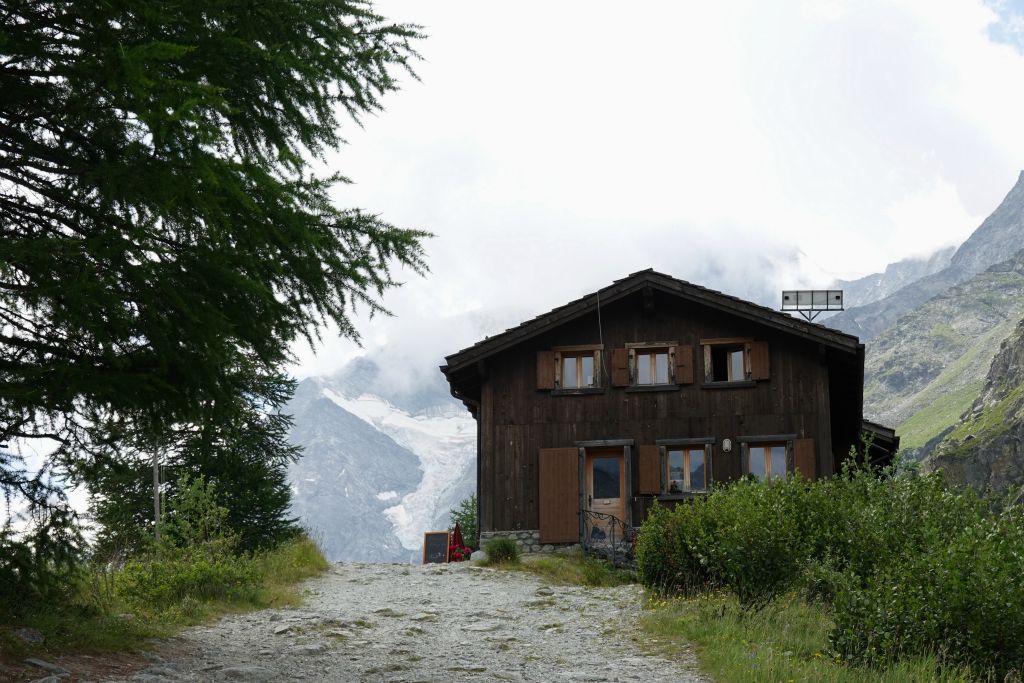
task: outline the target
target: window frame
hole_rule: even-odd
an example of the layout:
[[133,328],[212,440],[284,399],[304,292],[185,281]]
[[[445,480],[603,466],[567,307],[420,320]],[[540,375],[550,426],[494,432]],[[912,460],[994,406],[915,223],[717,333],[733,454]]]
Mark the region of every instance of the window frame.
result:
[[[744,387],[755,386],[756,381],[752,379],[752,371],[750,353],[750,344],[754,342],[754,337],[731,337],[729,338],[716,338],[700,339],[699,344],[703,350],[704,376],[703,386],[711,388],[730,387]],[[742,355],[743,377],[739,378],[728,377],[732,374],[731,362],[726,361],[726,370],[727,376],[724,380],[714,376],[714,353],[724,351],[728,353],[739,351]]]
[[[663,475],[665,483],[664,490],[667,495],[679,494],[706,493],[708,488],[707,483],[707,448],[702,444],[700,445],[674,446],[665,446],[664,469]],[[673,491],[671,473],[671,456],[672,452],[681,452],[683,456],[683,488]],[[692,472],[691,463],[691,454],[696,451],[700,451],[704,460],[704,480],[700,488],[694,488],[691,479]]]
[[771,457],[770,450],[766,450],[765,475],[764,480],[751,473],[750,463],[752,455],[750,449],[757,448],[769,449],[781,445],[785,450],[785,467],[784,476],[789,477],[795,472],[794,447],[795,434],[787,434],[785,435],[769,435],[753,437],[738,437],[742,452],[742,477],[752,477],[770,484],[779,478],[771,474],[770,461]]
[[[711,490],[715,481],[713,463],[716,438],[712,437],[661,439],[655,441],[659,449],[659,463],[661,480],[660,487],[661,491],[657,497],[664,500],[684,499],[689,497],[707,495]],[[689,451],[694,450],[704,450],[704,488],[684,490],[676,492],[670,491],[669,462],[669,450],[684,450],[685,479],[689,479]]]
[[[551,351],[554,353],[554,367],[555,373],[553,394],[572,394],[595,393],[603,392],[605,388],[603,361],[604,344],[587,344],[585,345],[576,345],[552,347]],[[567,358],[576,358],[576,366],[577,385],[572,387],[563,387],[563,361]],[[582,376],[582,359],[588,356],[592,356],[594,364],[594,383],[590,385],[579,385],[579,380]]]
[[[625,344],[628,356],[629,383],[628,388],[634,390],[673,390],[678,389],[676,374],[676,347],[680,344],[676,341],[656,341],[654,342],[634,342]],[[646,355],[651,357],[651,378],[655,378],[656,366],[656,356],[657,352],[664,352],[666,356],[667,370],[666,382],[657,382],[639,383],[639,365],[638,356]]]

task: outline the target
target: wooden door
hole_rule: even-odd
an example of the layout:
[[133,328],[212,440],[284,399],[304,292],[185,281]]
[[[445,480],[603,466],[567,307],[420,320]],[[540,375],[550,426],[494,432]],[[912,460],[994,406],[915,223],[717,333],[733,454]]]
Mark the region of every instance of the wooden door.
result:
[[[613,516],[620,520],[624,520],[625,487],[624,450],[620,447],[587,449],[585,461],[586,485],[586,497],[585,504],[590,511]],[[608,526],[598,519],[594,521],[594,526]]]

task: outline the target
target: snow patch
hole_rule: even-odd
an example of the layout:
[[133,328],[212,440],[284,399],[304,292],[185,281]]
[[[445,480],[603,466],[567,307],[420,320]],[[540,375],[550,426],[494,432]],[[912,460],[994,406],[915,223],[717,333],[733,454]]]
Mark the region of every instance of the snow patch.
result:
[[387,501],[392,500],[398,498],[398,495],[396,491],[390,490],[392,491],[386,491],[380,492],[375,495],[376,499],[382,501]]
[[404,496],[399,503],[382,511],[393,525],[397,537],[406,549],[420,550],[423,531],[447,526],[448,510],[442,509],[441,502],[448,498],[457,482],[452,480],[454,474],[464,472],[476,456],[476,421],[466,413],[455,409],[430,416],[410,414],[377,396],[366,394],[351,398],[329,389],[323,389],[323,395],[345,410],[368,423],[419,457],[423,476],[416,490]]

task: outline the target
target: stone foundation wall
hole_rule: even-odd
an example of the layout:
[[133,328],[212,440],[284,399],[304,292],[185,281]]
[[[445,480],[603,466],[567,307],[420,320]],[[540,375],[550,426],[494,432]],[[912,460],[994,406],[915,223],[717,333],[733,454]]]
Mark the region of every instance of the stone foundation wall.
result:
[[487,542],[492,539],[509,539],[514,540],[522,553],[551,552],[560,552],[569,551],[578,546],[578,544],[564,545],[540,544],[540,530],[521,530],[519,531],[502,531],[480,532],[480,544],[481,548],[485,547]]

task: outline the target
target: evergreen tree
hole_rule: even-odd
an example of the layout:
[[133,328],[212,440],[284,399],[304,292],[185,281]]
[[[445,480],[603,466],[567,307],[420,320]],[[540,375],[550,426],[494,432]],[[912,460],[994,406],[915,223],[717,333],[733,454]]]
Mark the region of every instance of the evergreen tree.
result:
[[[216,503],[228,510],[226,524],[238,541],[238,549],[245,551],[272,546],[298,532],[295,519],[289,516],[290,494],[286,468],[300,456],[300,448],[286,441],[293,419],[280,412],[294,391],[295,381],[280,375],[254,378],[253,386],[236,400],[226,405],[206,404],[197,424],[177,425],[174,433],[159,448],[162,499],[175,498],[182,480],[202,478],[215,488]],[[98,551],[101,555],[132,553],[151,541],[153,517],[152,444],[143,439],[129,448],[134,441],[115,425],[108,424],[108,429],[119,437],[105,439],[107,446],[80,460],[77,475],[89,485],[91,513],[97,526]]]
[[[268,482],[284,448],[243,448],[246,456],[224,445],[231,430],[245,441],[278,440],[281,422],[245,423],[245,390],[253,376],[273,377],[289,356],[288,347],[298,336],[316,337],[327,322],[357,340],[350,316],[354,305],[384,313],[379,297],[397,283],[395,266],[423,273],[422,232],[394,227],[372,214],[336,206],[331,193],[347,181],[342,175],[317,176],[310,164],[340,146],[339,123],[381,109],[379,97],[397,88],[396,74],[410,72],[416,27],[388,22],[361,0],[217,0],[171,3],[160,0],[0,0],[0,442],[54,444],[49,464],[75,473],[96,472],[98,453],[105,453],[112,472],[154,448],[221,458],[234,451],[240,467],[259,450]],[[6,495],[27,496],[44,510],[48,499],[31,486],[32,475],[0,459],[0,482]]]

